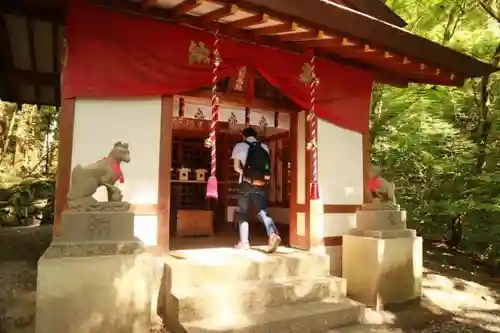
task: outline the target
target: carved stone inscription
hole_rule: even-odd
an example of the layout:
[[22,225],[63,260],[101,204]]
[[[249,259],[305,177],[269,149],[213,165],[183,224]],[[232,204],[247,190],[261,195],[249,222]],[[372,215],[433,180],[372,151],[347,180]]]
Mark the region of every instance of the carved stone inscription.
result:
[[398,217],[400,217],[400,215],[399,211],[394,211],[396,212],[390,212],[388,215],[388,219],[391,226],[396,226],[398,222]]
[[106,240],[110,238],[111,234],[111,229],[110,225],[111,225],[110,217],[96,214],[90,214],[88,218],[88,227],[87,227],[89,239],[94,240]]

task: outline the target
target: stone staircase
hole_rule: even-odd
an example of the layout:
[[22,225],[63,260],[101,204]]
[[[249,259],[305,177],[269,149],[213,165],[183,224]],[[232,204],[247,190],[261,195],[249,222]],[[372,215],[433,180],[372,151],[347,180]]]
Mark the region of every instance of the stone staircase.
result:
[[237,332],[260,333],[276,333],[295,332],[322,333],[334,328],[358,323],[364,311],[364,305],[346,299],[346,284],[343,278],[329,276],[329,256],[285,248],[280,248],[276,254],[267,254],[260,247],[249,251],[240,251],[228,248],[222,249],[211,249],[176,251],[166,258],[165,288],[166,302],[159,305],[170,333],[233,333]]

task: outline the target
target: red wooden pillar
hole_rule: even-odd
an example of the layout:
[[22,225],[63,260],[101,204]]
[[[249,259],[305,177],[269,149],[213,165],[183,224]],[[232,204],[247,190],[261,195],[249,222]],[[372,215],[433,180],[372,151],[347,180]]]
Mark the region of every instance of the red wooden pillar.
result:
[[365,133],[363,136],[363,146],[362,144],[363,150],[363,202],[366,203],[370,201],[370,196],[368,186],[368,182],[370,178],[371,158],[371,139],[369,133]]
[[159,157],[158,199],[157,212],[158,223],[157,228],[157,241],[158,247],[162,252],[169,252],[170,228],[170,217],[171,171],[170,173],[172,157],[172,127],[174,100],[172,96],[162,97],[161,108],[160,146]]
[[53,236],[56,237],[59,235],[60,226],[62,214],[67,205],[67,195],[69,190],[70,184],[72,158],[73,138],[75,111],[75,98],[71,99],[64,99],[60,110],[59,131],[59,137],[58,160],[56,184],[55,203],[55,216],[53,228]]
[[[298,136],[299,112],[291,112],[290,127],[291,172],[290,195],[290,226],[289,233],[290,245],[296,248],[305,249],[309,249],[308,226],[308,195],[306,195],[306,204],[298,204],[299,178],[299,164],[298,153],[299,149],[307,150],[304,142],[299,143]],[[299,212],[305,214],[305,229],[306,235],[298,235],[298,216]],[[308,169],[305,169],[306,175],[304,184],[304,188],[306,191],[309,186],[309,179],[307,176]]]

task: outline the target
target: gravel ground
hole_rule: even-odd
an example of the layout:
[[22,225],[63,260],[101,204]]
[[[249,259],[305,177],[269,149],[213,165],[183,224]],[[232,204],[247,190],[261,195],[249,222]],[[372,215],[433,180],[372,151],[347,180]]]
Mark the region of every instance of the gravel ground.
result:
[[0,333],[34,333],[34,321],[36,294],[36,267],[38,259],[49,244],[51,239],[52,228],[49,226],[36,227],[14,228],[0,228]]
[[[494,279],[489,276],[500,276],[499,272],[486,272],[484,267],[472,264],[470,259],[458,253],[452,253],[440,244],[427,244],[425,259],[426,269],[424,283],[423,297],[420,301],[391,307],[379,313],[369,310],[366,314],[366,324],[335,330],[327,333],[388,333],[433,332],[450,333],[455,332],[500,333],[500,297],[498,293],[500,289],[500,278]],[[0,228],[0,333],[34,333],[34,322],[36,293],[36,262],[50,242],[52,229],[49,225],[40,227],[12,228]]]

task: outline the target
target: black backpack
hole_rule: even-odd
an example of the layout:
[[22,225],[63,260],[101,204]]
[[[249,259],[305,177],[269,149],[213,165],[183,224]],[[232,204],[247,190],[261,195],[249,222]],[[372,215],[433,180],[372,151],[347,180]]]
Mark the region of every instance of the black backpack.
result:
[[271,165],[270,156],[269,154],[259,141],[253,142],[252,143],[245,141],[245,143],[249,145],[246,161],[243,170],[243,176],[251,180],[264,180],[268,179],[270,175]]

